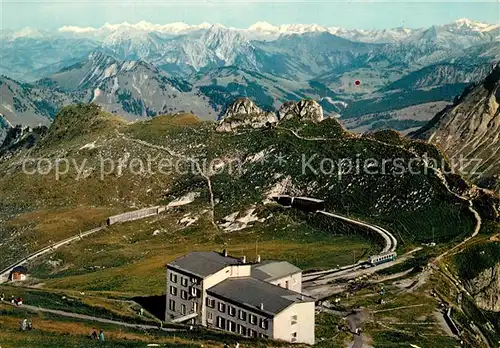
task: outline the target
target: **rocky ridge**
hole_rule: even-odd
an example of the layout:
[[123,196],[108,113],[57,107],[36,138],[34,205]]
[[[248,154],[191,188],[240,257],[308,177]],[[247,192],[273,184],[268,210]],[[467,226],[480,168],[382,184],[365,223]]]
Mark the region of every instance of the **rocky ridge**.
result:
[[289,101],[284,103],[276,113],[262,110],[251,100],[247,98],[240,98],[230,105],[219,122],[216,128],[216,132],[231,132],[241,128],[260,128],[272,126],[284,120],[297,119],[304,121],[308,120],[316,123],[320,122],[324,119],[323,110],[320,104],[313,100]]
[[489,311],[500,312],[500,262],[493,267],[485,270],[469,282],[469,288],[472,289],[472,293],[476,303],[480,308]]
[[452,106],[446,108],[439,113],[425,126],[411,135],[415,138],[426,140],[436,145],[447,155],[455,169],[473,179],[484,187],[491,188],[498,187],[500,171],[499,141],[500,135],[500,64],[497,64],[488,76],[480,83],[470,85],[459,98],[457,98]]

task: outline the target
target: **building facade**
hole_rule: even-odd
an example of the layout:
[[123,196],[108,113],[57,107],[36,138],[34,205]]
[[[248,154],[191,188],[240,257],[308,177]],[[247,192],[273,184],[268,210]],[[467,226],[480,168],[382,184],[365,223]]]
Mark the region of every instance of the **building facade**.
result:
[[246,263],[245,258],[241,259],[228,256],[227,253],[203,252],[195,252],[187,255],[167,265],[166,320],[171,322],[193,324],[240,334],[249,337],[260,337],[278,339],[290,342],[297,342],[314,344],[315,300],[300,293],[297,289],[301,289],[301,270],[288,263],[280,261],[268,261],[261,263]]

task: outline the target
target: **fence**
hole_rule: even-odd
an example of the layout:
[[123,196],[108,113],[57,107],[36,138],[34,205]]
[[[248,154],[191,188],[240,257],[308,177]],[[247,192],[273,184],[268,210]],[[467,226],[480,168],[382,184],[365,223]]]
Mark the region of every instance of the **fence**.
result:
[[109,217],[107,221],[108,226],[117,223],[129,221],[132,221],[148,217],[160,214],[161,212],[165,211],[166,208],[162,206],[156,206],[154,207],[146,208],[134,211],[113,216]]

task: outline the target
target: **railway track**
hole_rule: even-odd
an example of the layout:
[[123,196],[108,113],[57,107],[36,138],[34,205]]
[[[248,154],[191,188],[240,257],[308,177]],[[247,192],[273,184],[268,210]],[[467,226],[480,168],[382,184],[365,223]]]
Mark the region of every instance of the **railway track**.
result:
[[[320,214],[329,218],[337,219],[345,222],[365,228],[373,232],[380,237],[384,245],[379,255],[383,256],[396,251],[398,244],[397,240],[392,233],[382,227],[369,223],[354,219],[341,215],[324,211],[324,201],[318,199],[307,197],[295,197],[284,195],[274,197],[275,200],[282,205],[311,211],[313,213]],[[303,283],[310,283],[320,281],[331,278],[335,278],[344,274],[347,275],[365,268],[371,264],[367,261],[359,261],[353,264],[338,268],[304,274],[302,279]]]

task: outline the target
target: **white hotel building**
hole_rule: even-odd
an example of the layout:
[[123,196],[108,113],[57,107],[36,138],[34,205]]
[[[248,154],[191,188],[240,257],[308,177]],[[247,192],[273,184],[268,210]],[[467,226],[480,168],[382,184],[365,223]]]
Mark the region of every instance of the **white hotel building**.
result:
[[220,254],[216,252],[192,252],[172,262],[167,265],[166,321],[193,324],[240,334],[249,337],[263,337],[292,342],[314,344],[315,314],[315,299],[301,294],[302,286],[302,271],[290,263],[282,261],[272,261],[253,263],[246,263],[245,258],[236,258],[228,256],[226,252]]

